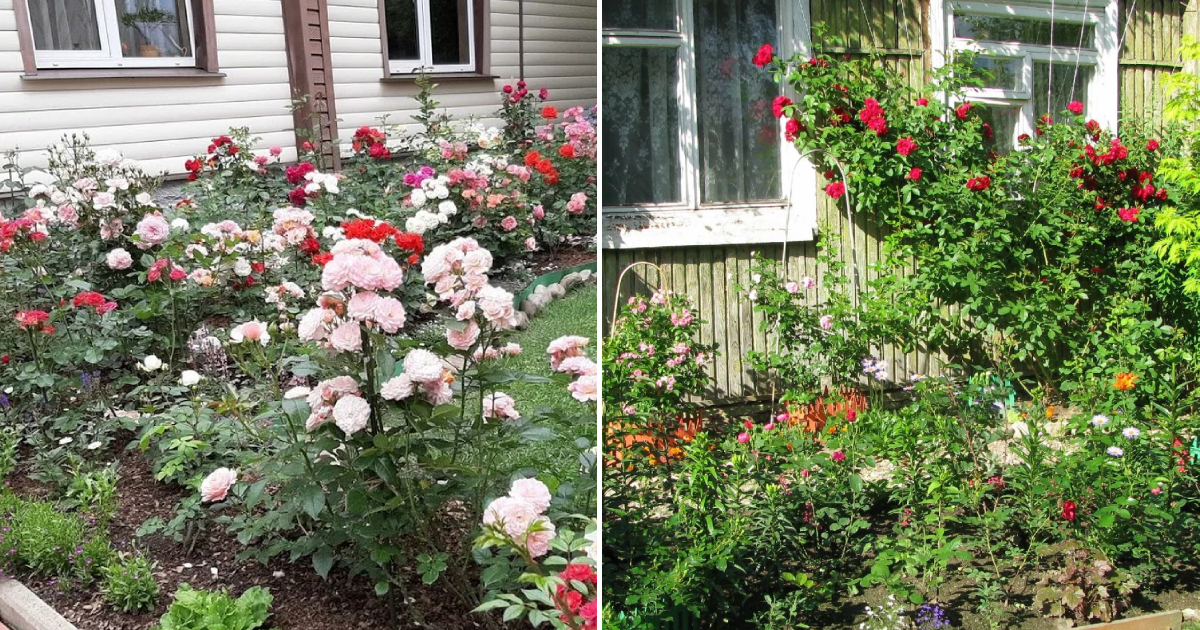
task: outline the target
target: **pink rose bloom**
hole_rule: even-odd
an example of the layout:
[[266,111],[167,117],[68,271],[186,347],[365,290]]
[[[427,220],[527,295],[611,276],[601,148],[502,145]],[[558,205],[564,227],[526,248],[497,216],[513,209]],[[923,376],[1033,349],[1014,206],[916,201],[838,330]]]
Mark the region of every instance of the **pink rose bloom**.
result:
[[805,289],[813,289],[816,285],[816,281],[811,277],[805,276],[801,281],[801,286]]
[[327,324],[333,321],[336,315],[332,310],[324,308],[315,308],[310,310],[302,316],[297,328],[298,335],[301,339],[309,341],[320,341],[326,338],[328,333]]
[[182,280],[187,277],[187,272],[182,268],[178,266],[174,266],[170,272],[169,276],[170,280],[177,282]]
[[538,520],[539,527],[539,531],[529,533],[526,537],[525,541],[525,545],[531,557],[536,558],[546,555],[550,549],[550,543],[556,536],[555,527],[552,522],[544,517]]
[[422,394],[429,403],[433,405],[442,405],[450,403],[454,399],[453,391],[448,382],[442,379],[438,379],[440,380],[428,382],[422,385]]
[[204,479],[200,487],[200,492],[203,502],[215,502],[225,500],[231,487],[237,482],[238,476],[236,471],[228,468],[223,467],[215,470]]
[[381,298],[375,292],[367,291],[359,291],[353,295],[347,304],[347,315],[351,318],[362,321],[367,320],[373,320]]
[[504,231],[509,232],[513,230],[518,226],[518,222],[514,216],[509,215],[500,221],[500,226]]
[[170,225],[160,213],[153,213],[145,216],[136,226],[135,234],[141,239],[137,246],[141,249],[147,249],[152,246],[158,245],[167,240],[170,234]]
[[596,374],[585,374],[573,382],[568,385],[568,390],[577,401],[584,402],[596,402],[598,399],[598,382]]
[[474,320],[469,320],[465,328],[461,330],[457,330],[449,328],[446,331],[446,337],[449,344],[458,351],[467,351],[478,340],[481,330]]
[[512,397],[502,392],[496,392],[484,398],[482,402],[483,417],[486,419],[496,419],[515,420],[520,418],[520,414],[515,407],[515,402]]
[[132,258],[129,252],[122,248],[118,248],[109,252],[106,256],[106,263],[111,269],[118,270],[124,270],[129,268],[132,264]]
[[561,361],[555,371],[570,374],[576,376],[593,375],[597,375],[597,366],[591,359],[585,356],[573,356],[565,358]]
[[[465,253],[462,262],[462,267],[464,274],[481,276],[489,271],[493,263],[493,257],[489,251],[481,248],[477,248]],[[513,227],[515,227],[515,219],[513,219],[514,223]],[[507,231],[513,228],[506,228]]]
[[546,484],[535,478],[516,479],[512,484],[508,496],[530,503],[540,513],[544,513],[551,504],[551,494]]
[[476,302],[469,300],[464,302],[457,307],[456,318],[459,321],[465,321],[474,317],[476,310]]
[[333,330],[328,339],[330,347],[339,352],[361,352],[362,346],[360,327],[358,323],[354,321],[348,321],[343,323]]
[[569,213],[577,215],[581,214],[585,211],[587,202],[587,195],[581,191],[573,194],[567,204],[567,209]]
[[412,381],[407,374],[401,374],[383,383],[380,389],[380,395],[386,400],[398,401],[410,397],[414,392],[414,386]]
[[232,329],[230,333],[230,340],[234,343],[241,343],[245,341],[259,342],[263,346],[269,345],[270,337],[266,324],[253,319],[252,321],[244,323]]
[[502,532],[519,543],[523,543],[530,526],[541,519],[541,513],[535,505],[523,499],[506,496],[494,499],[485,509],[483,520],[484,525],[491,526]]
[[510,320],[514,317],[513,295],[504,289],[493,286],[487,286],[479,290],[477,297],[477,306],[488,321],[501,327],[511,327]]
[[835,462],[840,462],[846,460],[846,455],[840,450],[836,450],[831,455],[831,459]]
[[750,438],[749,434],[746,432],[741,432],[737,437],[737,441],[740,443],[745,443],[749,442]]
[[544,207],[540,204],[534,206],[533,211],[533,217],[538,220],[541,220],[545,218],[545,212]]
[[526,251],[537,251],[538,247],[536,239],[533,237],[528,237],[524,243]]
[[282,152],[282,148],[278,146],[272,146],[269,150],[270,155],[274,157],[278,157]]
[[820,317],[819,323],[822,329],[829,330],[833,328],[833,317],[830,315],[824,315]]
[[339,399],[333,408],[332,415],[337,426],[348,436],[353,435],[367,426],[371,411],[369,403],[361,397],[356,395],[348,395]]
[[786,291],[791,294],[795,294],[799,292],[800,286],[797,282],[793,281],[788,281],[785,286]]
[[403,361],[404,373],[415,383],[427,383],[442,380],[443,367],[442,360],[432,352],[422,349],[414,349],[407,354]]
[[305,430],[310,432],[316,429],[323,424],[328,421],[332,413],[332,407],[326,406],[314,409],[306,420],[305,426]]
[[580,336],[569,335],[558,338],[550,342],[546,351],[550,356],[550,364],[552,369],[556,371],[561,371],[559,368],[562,361],[567,358],[571,357],[584,356],[585,352],[584,348],[589,344],[589,338]]
[[381,329],[390,334],[395,334],[405,325],[406,319],[406,313],[402,303],[394,297],[384,297],[379,300],[375,310],[375,321]]

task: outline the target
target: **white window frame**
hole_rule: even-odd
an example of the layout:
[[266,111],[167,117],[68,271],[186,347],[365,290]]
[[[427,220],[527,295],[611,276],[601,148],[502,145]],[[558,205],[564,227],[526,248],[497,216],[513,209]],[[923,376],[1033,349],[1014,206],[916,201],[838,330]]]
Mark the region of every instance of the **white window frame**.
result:
[[[1018,3],[971,0],[931,0],[930,13],[941,18],[932,20],[930,29],[934,68],[944,66],[948,57],[958,51],[971,50],[982,54],[1010,58],[1023,57],[1023,85],[1029,92],[1024,94],[991,88],[969,88],[964,91],[964,99],[1000,106],[1020,107],[1021,115],[1015,130],[1012,146],[1017,146],[1016,138],[1023,134],[1034,135],[1039,113],[1034,111],[1033,76],[1033,63],[1037,61],[1076,65],[1080,68],[1089,67],[1094,71],[1086,95],[1086,115],[1108,129],[1117,130],[1119,114],[1119,49],[1119,12],[1117,0],[1028,0]],[[1077,41],[1054,46],[1012,43],[981,42],[955,37],[953,17],[956,13],[1034,19],[1090,25],[1094,27],[1093,48],[1079,49]]]
[[[101,50],[78,51],[40,50],[33,43],[36,66],[40,69],[74,69],[129,68],[196,67],[195,27],[191,12],[191,2],[185,2],[181,19],[187,28],[189,48],[192,54],[186,57],[124,57],[121,52],[121,44],[119,28],[120,22],[116,8],[116,0],[93,0],[97,22]],[[26,2],[27,15],[32,15],[28,7],[28,0],[14,0],[20,2]]]
[[433,63],[431,16],[430,12],[430,2],[448,0],[420,0],[417,4],[418,46],[420,58],[408,60],[388,60],[389,72],[393,74],[415,74],[422,71],[429,72],[467,72],[476,70],[476,56],[475,3],[480,0],[467,0],[467,27],[469,50],[468,64],[442,64],[438,65]]
[[[696,111],[697,93],[692,0],[676,0],[676,30],[602,29],[601,47],[672,48],[678,50],[676,95],[680,103],[678,139],[680,174],[680,202],[652,203],[624,206],[604,206],[601,198],[603,218],[603,247],[608,248],[638,248],[670,246],[772,243],[812,240],[816,229],[816,170],[808,160],[801,160],[793,144],[785,140],[785,119],[777,121],[780,147],[780,200],[738,203],[701,203],[700,153],[697,117],[686,113]],[[785,59],[797,53],[808,54],[811,34],[808,1],[776,0],[779,49],[776,53]],[[783,93],[798,101],[797,95],[785,85]]]

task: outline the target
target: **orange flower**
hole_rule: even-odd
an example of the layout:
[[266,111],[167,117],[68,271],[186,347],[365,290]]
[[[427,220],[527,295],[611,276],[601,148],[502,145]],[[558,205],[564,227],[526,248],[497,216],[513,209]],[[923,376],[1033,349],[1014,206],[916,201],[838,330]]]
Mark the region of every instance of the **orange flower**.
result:
[[1113,384],[1114,388],[1121,391],[1126,391],[1133,388],[1140,377],[1135,374],[1126,372],[1117,374],[1116,379]]
[[1047,408],[1047,409],[1045,413],[1045,417],[1048,419],[1052,419],[1054,414],[1054,406],[1052,405]]

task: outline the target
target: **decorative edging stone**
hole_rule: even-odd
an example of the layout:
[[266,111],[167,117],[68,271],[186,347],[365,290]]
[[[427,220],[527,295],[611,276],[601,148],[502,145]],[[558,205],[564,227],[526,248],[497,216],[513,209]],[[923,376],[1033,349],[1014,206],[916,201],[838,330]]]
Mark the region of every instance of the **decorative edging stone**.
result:
[[520,314],[517,328],[525,328],[531,319],[544,309],[554,300],[562,298],[571,290],[595,280],[596,276],[594,269],[595,262],[546,274],[534,280],[518,297],[523,296],[518,307]]
[[1077,630],[1180,630],[1183,624],[1184,618],[1183,612],[1178,610],[1152,614],[1110,622],[1077,627]]
[[11,630],[79,630],[34,593],[18,581],[13,579],[0,580],[0,629],[6,624]]

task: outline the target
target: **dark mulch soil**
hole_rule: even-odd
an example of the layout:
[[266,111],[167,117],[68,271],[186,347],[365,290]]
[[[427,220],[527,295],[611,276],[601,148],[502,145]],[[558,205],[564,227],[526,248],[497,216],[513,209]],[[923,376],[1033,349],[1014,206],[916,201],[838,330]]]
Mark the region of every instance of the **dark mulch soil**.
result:
[[538,251],[533,253],[528,263],[528,268],[536,275],[542,275],[556,270],[596,261],[597,256],[595,251],[580,247],[581,248],[563,248],[551,251]]
[[[350,579],[345,572],[334,571],[328,580],[321,579],[306,560],[295,564],[278,559],[265,566],[252,561],[239,563],[234,559],[242,545],[216,525],[200,537],[192,553],[169,538],[153,535],[138,539],[134,533],[143,522],[155,516],[170,519],[176,503],[187,491],[174,486],[155,482],[148,466],[136,452],[117,453],[121,474],[119,508],[109,529],[113,546],[121,551],[136,547],[156,563],[156,576],[163,594],[155,611],[139,614],[124,614],[107,607],[97,587],[64,591],[61,587],[45,580],[25,579],[28,586],[81,630],[142,630],[154,627],[168,606],[175,589],[184,582],[203,589],[229,589],[235,596],[254,585],[269,587],[274,599],[269,626],[284,630],[387,629],[389,617],[386,603],[374,595],[373,586],[363,579]],[[419,610],[426,627],[455,630],[479,627],[451,596],[433,587],[424,587],[414,575],[409,592],[416,601],[400,606],[403,626],[413,626],[417,617],[405,615],[404,609]],[[45,495],[39,485],[18,474],[9,484],[16,493],[29,497]]]

